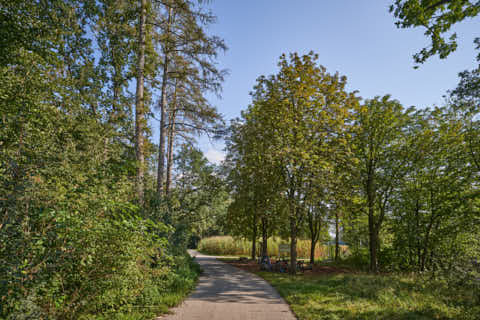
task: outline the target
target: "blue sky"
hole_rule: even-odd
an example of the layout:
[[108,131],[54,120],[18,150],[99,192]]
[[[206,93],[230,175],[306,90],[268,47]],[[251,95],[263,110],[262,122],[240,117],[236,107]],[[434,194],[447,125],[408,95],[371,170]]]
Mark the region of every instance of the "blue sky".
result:
[[[480,36],[480,18],[465,21],[453,27],[459,37],[459,48],[446,59],[432,58],[415,70],[412,55],[429,44],[421,29],[397,29],[388,8],[394,0],[338,0],[334,1],[318,0],[215,0],[209,5],[218,19],[218,23],[210,27],[209,32],[223,38],[230,49],[219,57],[219,67],[229,69],[230,74],[225,81],[221,100],[211,96],[211,101],[225,117],[227,121],[238,116],[250,102],[249,94],[258,76],[276,73],[278,59],[281,54],[290,52],[307,53],[312,50],[319,54],[319,63],[326,67],[329,72],[338,72],[347,77],[349,90],[358,90],[361,97],[368,98],[389,93],[407,107],[413,105],[420,108],[442,104],[445,91],[456,87],[458,71],[474,68],[476,53],[473,43],[474,36]],[[202,137],[199,144],[210,160],[215,161],[222,157],[223,142],[212,143]]]

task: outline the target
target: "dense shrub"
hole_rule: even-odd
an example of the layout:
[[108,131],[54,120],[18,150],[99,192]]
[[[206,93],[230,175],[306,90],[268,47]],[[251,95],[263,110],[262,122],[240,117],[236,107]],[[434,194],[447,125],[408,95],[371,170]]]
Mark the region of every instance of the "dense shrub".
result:
[[108,210],[101,215],[72,213],[68,211],[52,211],[32,210],[29,218],[25,217],[6,227],[2,233],[0,254],[2,259],[1,278],[5,285],[0,287],[1,307],[0,316],[9,319],[114,319],[129,314],[136,319],[147,319],[178,303],[194,285],[198,272],[189,257],[172,255],[165,237],[158,236],[167,233],[167,227],[139,217],[132,213],[115,211],[108,214]]
[[[175,229],[149,220],[161,221],[137,206],[134,191],[135,162],[132,156],[132,146],[125,144],[119,135],[76,105],[72,105],[68,112],[51,105],[43,105],[43,95],[26,95],[25,98],[39,100],[17,105],[6,99],[0,99],[0,108],[5,116],[0,119],[0,249],[0,319],[121,319],[122,315],[131,319],[148,319],[181,298],[194,281],[196,273],[186,258],[175,257],[186,253],[182,246],[174,252],[168,240]],[[8,77],[4,76],[0,78],[0,97],[4,94]],[[23,115],[21,124],[17,121],[19,113]]]
[[341,258],[343,259],[338,263],[342,266],[344,266],[357,270],[361,270],[366,271],[368,267],[369,259],[369,257],[368,248],[362,247],[358,248],[355,248],[348,252],[351,253],[347,255]]

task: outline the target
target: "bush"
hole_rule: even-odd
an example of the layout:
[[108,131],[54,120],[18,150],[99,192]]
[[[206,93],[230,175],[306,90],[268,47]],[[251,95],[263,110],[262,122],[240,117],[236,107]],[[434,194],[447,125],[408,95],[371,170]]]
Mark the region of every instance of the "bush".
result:
[[26,233],[20,224],[9,226],[9,232],[17,234],[0,252],[5,265],[0,272],[1,278],[7,284],[0,289],[1,304],[0,317],[10,319],[117,319],[130,314],[130,319],[148,319],[179,302],[194,285],[199,271],[188,256],[171,256],[166,238],[158,236],[167,232],[166,226],[126,213],[111,215],[93,215],[73,213],[65,211],[39,211],[31,216],[37,219],[35,224],[30,220],[30,232]]
[[340,261],[340,265],[349,267],[350,268],[357,270],[367,270],[369,266],[369,255],[368,248],[363,247],[361,248],[355,248],[357,249],[351,251],[351,254],[345,257]]

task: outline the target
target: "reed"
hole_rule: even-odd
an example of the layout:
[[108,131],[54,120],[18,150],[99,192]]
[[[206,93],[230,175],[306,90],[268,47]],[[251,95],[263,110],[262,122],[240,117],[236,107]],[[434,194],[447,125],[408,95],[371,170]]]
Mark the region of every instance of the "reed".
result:
[[[234,238],[230,236],[216,236],[202,239],[198,245],[198,250],[203,253],[212,255],[233,256],[251,256],[251,248],[252,244],[250,240],[240,239]],[[280,257],[279,248],[279,244],[288,244],[289,242],[278,237],[273,237],[268,239],[267,244],[268,255],[272,257]],[[310,240],[298,240],[297,245],[297,255],[299,258],[306,259],[310,258]],[[327,246],[323,245],[317,244],[315,252],[315,259],[324,259],[328,257],[328,253]],[[259,241],[257,244],[257,256],[259,255],[261,248]]]

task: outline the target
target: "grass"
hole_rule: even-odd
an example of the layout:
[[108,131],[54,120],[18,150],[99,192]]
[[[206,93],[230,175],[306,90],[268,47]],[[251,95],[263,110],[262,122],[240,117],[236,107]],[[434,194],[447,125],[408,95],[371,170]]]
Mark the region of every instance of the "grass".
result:
[[186,298],[191,291],[195,289],[198,277],[202,271],[198,263],[189,257],[188,258],[188,262],[185,262],[177,267],[175,277],[171,282],[169,290],[158,295],[151,295],[157,298],[151,301],[151,304],[158,307],[155,311],[156,315],[168,313],[168,309],[177,306]]
[[[350,320],[369,320],[390,319],[394,320],[415,319],[421,320],[436,319],[480,320],[480,293],[460,286],[448,287],[446,283],[441,281],[429,281],[419,276],[399,275],[371,275],[364,273],[350,273],[326,273],[304,274],[293,276],[286,274],[267,272],[255,272],[274,286],[287,302],[300,320],[314,319],[325,320],[345,319]],[[199,247],[202,252],[209,254],[235,256],[249,256],[251,242],[240,240],[236,240],[230,237],[213,237],[202,240]],[[329,262],[320,264],[343,270],[358,270],[367,263],[355,256],[350,256],[339,263]],[[269,239],[269,256],[276,256],[280,239]],[[299,244],[299,252],[306,248],[305,252],[309,253],[309,242]],[[298,253],[301,258],[306,255]],[[322,258],[322,254],[316,256]],[[231,260],[226,257],[225,261]]]
[[[230,236],[217,236],[202,239],[198,245],[198,250],[205,254],[227,256],[250,256],[251,252],[251,241],[242,239],[237,239]],[[268,253],[269,257],[279,257],[279,244],[288,244],[289,242],[276,237],[274,238],[269,238],[267,243]],[[297,254],[299,258],[310,258],[310,240],[298,240],[297,245]],[[328,257],[327,246],[317,244],[315,254],[316,259],[324,259]],[[257,255],[259,255],[260,249],[260,244],[257,244]],[[347,249],[343,246],[343,250]]]
[[258,274],[274,286],[289,304],[299,319],[320,319],[324,320],[349,319],[393,319],[462,319],[469,320],[480,319],[480,307],[476,293],[467,291],[460,288],[452,289],[439,282],[427,282],[423,280],[405,276],[354,274],[317,275],[308,276],[304,275],[293,276],[268,272],[259,272]]

